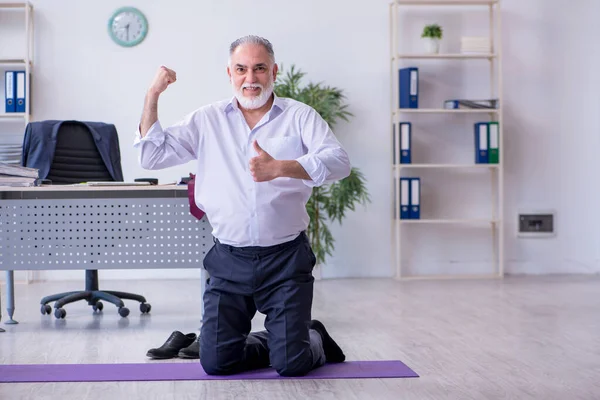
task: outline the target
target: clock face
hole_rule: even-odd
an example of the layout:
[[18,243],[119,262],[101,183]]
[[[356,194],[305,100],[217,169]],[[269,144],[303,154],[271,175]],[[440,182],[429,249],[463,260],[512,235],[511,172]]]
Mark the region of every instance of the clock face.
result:
[[148,30],[148,24],[144,15],[137,9],[130,7],[126,7],[116,11],[109,20],[108,27],[109,34],[114,42],[122,46],[127,47],[135,46],[144,40]]

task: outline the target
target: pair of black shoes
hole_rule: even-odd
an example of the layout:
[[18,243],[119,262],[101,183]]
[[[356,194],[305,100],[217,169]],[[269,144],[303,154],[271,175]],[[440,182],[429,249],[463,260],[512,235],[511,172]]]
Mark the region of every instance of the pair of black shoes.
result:
[[[161,347],[148,350],[147,356],[154,359],[168,359],[176,357],[187,359],[199,359],[199,341],[200,337],[193,333],[185,334],[178,331],[174,331]],[[327,362],[334,363],[340,363],[345,361],[345,356],[342,350],[339,346],[331,337],[322,323],[317,320],[312,320],[309,324],[309,328],[318,332],[322,339],[323,348]]]
[[154,359],[168,359],[177,357],[187,359],[199,359],[199,337],[194,333],[184,334],[178,331],[174,331],[165,342],[162,346],[148,350],[147,356]]

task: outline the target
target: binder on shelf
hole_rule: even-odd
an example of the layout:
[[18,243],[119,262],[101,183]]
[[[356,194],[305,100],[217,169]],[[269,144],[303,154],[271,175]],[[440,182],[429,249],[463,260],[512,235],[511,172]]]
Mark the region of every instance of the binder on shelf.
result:
[[499,123],[496,121],[490,121],[488,124],[488,133],[489,137],[488,141],[489,145],[488,158],[488,162],[491,164],[499,164]]
[[399,179],[394,179],[393,182],[394,191],[393,210],[393,217],[395,220],[399,218],[400,202],[400,186]]
[[487,122],[478,122],[474,124],[475,142],[475,163],[480,164],[488,164],[488,128],[489,126]]
[[25,105],[26,99],[26,88],[25,71],[16,71],[16,87],[15,91],[16,103],[16,112],[24,113],[26,109]]
[[16,111],[15,90],[15,80],[14,71],[5,71],[5,113],[11,113]]
[[450,100],[446,100],[444,103],[444,108],[447,109],[497,109],[499,104],[498,99],[471,100],[466,99],[454,99]]
[[400,219],[410,219],[410,178],[400,178]]
[[419,89],[418,84],[418,68],[414,67],[410,67],[406,68],[399,69],[399,108],[418,108],[418,93]]
[[410,178],[410,206],[409,219],[420,219],[420,201],[421,197],[420,184],[420,178]]
[[396,124],[392,122],[392,139],[393,143],[392,160],[392,164],[395,165],[399,163],[398,160],[399,148],[400,146],[399,141],[397,137],[398,134],[396,128]]
[[400,164],[410,164],[411,162],[412,133],[412,124],[409,122],[399,122],[400,140]]

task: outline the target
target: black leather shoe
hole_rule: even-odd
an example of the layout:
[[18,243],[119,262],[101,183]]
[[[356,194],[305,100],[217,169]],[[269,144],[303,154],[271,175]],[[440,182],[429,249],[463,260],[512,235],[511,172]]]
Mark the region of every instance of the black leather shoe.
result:
[[343,352],[336,342],[334,341],[328,333],[324,325],[320,321],[316,320],[312,320],[309,325],[309,329],[313,329],[319,333],[322,339],[323,348],[325,353],[326,361],[332,363],[340,363],[345,361],[345,356]]
[[190,333],[186,335],[178,331],[174,331],[165,342],[161,347],[148,350],[147,356],[154,359],[167,359],[176,357],[180,350],[187,347],[193,343],[197,337],[195,333]]
[[199,359],[200,357],[200,336],[197,337],[199,338],[193,341],[195,342],[189,345],[189,346],[182,349],[176,355],[180,358]]
[[189,346],[182,349],[178,352],[178,356],[179,358],[188,359],[198,359],[200,358],[199,353],[199,346],[200,336],[198,336],[198,338],[190,345]]

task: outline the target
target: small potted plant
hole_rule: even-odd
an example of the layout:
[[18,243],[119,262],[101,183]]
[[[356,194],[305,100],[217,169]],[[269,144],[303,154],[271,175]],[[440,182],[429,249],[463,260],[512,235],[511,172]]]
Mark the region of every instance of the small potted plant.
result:
[[422,33],[421,38],[423,38],[425,42],[425,47],[428,53],[435,54],[439,53],[439,43],[442,38],[443,32],[441,27],[437,24],[431,24],[425,26]]

